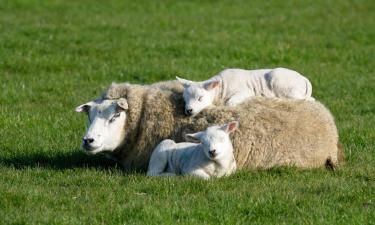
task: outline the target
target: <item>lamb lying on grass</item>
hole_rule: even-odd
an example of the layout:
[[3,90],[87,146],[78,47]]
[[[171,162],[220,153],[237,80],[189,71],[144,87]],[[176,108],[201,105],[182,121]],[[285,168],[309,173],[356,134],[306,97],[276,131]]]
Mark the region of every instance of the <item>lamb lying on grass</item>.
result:
[[169,139],[162,141],[155,149],[152,153],[147,174],[149,176],[159,176],[188,175],[196,176],[200,178],[207,179],[211,177],[219,177],[232,174],[236,169],[236,162],[234,157],[232,144],[229,137],[229,133],[233,132],[237,128],[238,124],[237,122],[232,122],[222,126],[213,126],[209,127],[204,131],[193,134],[187,134],[186,138],[189,142],[175,143],[173,140]]
[[[339,146],[338,134],[334,119],[328,109],[317,101],[307,101],[272,98],[253,98],[235,107],[218,106],[208,108],[193,118],[184,116],[182,93],[173,91],[137,85],[120,85],[112,84],[101,99],[81,105],[76,110],[80,112],[86,112],[89,117],[89,122],[83,142],[83,146],[86,152],[93,154],[102,153],[119,162],[127,169],[147,169],[152,150],[164,139],[172,139],[178,142],[184,141],[185,134],[201,131],[212,125],[225,123],[229,121],[239,121],[241,125],[231,136],[237,168],[255,168],[264,169],[276,166],[295,166],[301,168],[314,168],[329,165],[335,167],[341,162],[342,150]],[[103,114],[105,110],[109,112]]]
[[176,77],[183,85],[185,89],[183,94],[185,102],[185,111],[186,115],[196,115],[204,109],[211,105],[218,105],[235,106],[254,96],[263,96],[269,98],[275,98],[273,97],[306,100],[315,100],[311,97],[312,91],[312,86],[309,80],[295,71],[283,68],[278,68],[274,69],[247,70],[239,69],[227,69],[221,72],[217,75],[208,80],[200,82],[191,81]]

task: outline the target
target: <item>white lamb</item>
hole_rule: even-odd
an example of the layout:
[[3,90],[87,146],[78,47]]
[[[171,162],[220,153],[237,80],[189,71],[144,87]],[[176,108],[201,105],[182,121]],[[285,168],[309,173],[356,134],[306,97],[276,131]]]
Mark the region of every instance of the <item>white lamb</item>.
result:
[[151,156],[147,176],[171,176],[180,174],[183,175],[190,175],[205,179],[209,179],[211,177],[219,177],[232,174],[236,169],[236,162],[234,157],[232,144],[228,134],[232,132],[238,127],[238,122],[231,122],[222,126],[213,126],[209,127],[204,131],[193,134],[187,134],[185,137],[188,142],[176,143],[172,139],[167,139],[163,141],[156,147]]
[[246,70],[240,69],[228,69],[224,70],[217,75],[208,80],[200,82],[191,81],[176,77],[184,86],[183,96],[185,101],[185,114],[194,116],[210,105],[220,105],[235,106],[254,96],[263,96],[269,98],[275,98],[273,97],[283,98],[309,100],[315,100],[311,97],[312,91],[312,86],[309,80],[297,72],[286,68],[277,68],[273,69]]

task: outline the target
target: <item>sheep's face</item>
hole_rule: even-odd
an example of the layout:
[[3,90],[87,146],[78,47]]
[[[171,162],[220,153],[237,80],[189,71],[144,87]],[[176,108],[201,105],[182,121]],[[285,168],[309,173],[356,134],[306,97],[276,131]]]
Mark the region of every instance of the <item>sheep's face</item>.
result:
[[220,160],[224,159],[233,155],[233,149],[232,144],[229,137],[229,133],[233,132],[238,126],[238,122],[231,122],[222,126],[213,126],[209,127],[204,131],[193,134],[186,134],[186,140],[202,144],[203,150],[206,156],[212,160]]
[[176,78],[183,84],[184,88],[183,96],[185,103],[185,114],[189,116],[195,116],[204,109],[208,107],[213,103],[215,96],[216,92],[215,88],[217,88],[220,82],[218,81],[200,82],[196,82],[185,80],[186,79]]
[[78,112],[86,112],[88,115],[88,125],[86,133],[83,139],[82,146],[88,154],[96,154],[102,152],[110,152],[120,146],[124,138],[124,128],[126,120],[126,111],[128,107],[126,99],[122,98],[118,100],[102,100],[89,102],[85,104],[78,106],[75,110]]

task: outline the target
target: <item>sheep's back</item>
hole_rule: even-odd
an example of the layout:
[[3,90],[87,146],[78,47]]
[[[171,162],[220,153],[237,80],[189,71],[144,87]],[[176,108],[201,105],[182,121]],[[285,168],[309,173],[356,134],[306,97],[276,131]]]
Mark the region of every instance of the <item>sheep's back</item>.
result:
[[[319,167],[324,165],[328,159],[337,164],[338,146],[338,134],[332,115],[322,104],[316,101],[308,101],[281,99],[253,98],[236,107],[216,106],[205,109],[195,117],[188,117],[184,115],[184,104],[181,92],[176,92],[172,89],[176,83],[170,83],[172,90],[153,88],[146,86],[138,86],[126,85],[126,88],[120,88],[112,93],[121,93],[121,97],[128,98],[129,109],[136,105],[140,110],[136,112],[129,110],[130,118],[137,118],[137,124],[127,124],[126,132],[133,135],[117,152],[115,158],[133,168],[146,168],[153,149],[162,139],[172,139],[178,142],[184,141],[184,134],[205,130],[209,125],[222,124],[235,120],[239,121],[239,128],[231,136],[238,168],[269,168],[275,166],[283,166],[290,165],[305,168]],[[139,91],[134,91],[142,88],[145,92],[141,95]]]
[[255,98],[236,107],[213,107],[204,111],[192,121],[195,129],[188,130],[192,132],[205,129],[208,126],[215,124],[222,124],[234,120],[238,120],[240,124],[239,129],[233,133],[231,137],[238,166],[238,168],[269,168],[275,166],[283,166],[287,165],[308,168],[323,166],[327,160],[332,160],[333,164],[337,164],[337,151],[338,137],[337,130],[332,115],[321,103],[314,101],[309,101],[278,99]]

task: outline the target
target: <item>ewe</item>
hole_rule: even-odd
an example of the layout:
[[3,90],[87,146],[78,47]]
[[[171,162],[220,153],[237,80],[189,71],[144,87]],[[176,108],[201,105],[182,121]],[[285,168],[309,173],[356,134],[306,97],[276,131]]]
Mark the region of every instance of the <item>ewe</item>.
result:
[[187,134],[185,138],[190,142],[175,143],[172,139],[166,139],[159,144],[152,153],[147,174],[149,176],[162,176],[185,175],[190,175],[205,179],[209,179],[211,177],[219,177],[232,174],[236,169],[236,162],[234,157],[232,144],[229,137],[229,133],[233,132],[238,127],[238,122],[233,122],[220,126],[213,126],[209,127],[204,131],[192,134]]
[[172,139],[178,142],[183,141],[185,134],[200,131],[214,124],[223,124],[229,121],[239,121],[241,125],[231,136],[237,168],[269,168],[275,166],[295,166],[301,168],[312,168],[326,165],[337,166],[342,152],[334,119],[328,109],[317,101],[309,101],[271,98],[253,98],[235,107],[218,106],[208,108],[193,118],[184,116],[182,92],[178,92],[137,85],[120,85],[112,84],[101,99],[81,105],[75,110],[87,112],[89,117],[89,125],[82,145],[86,151],[93,154],[102,153],[118,161],[127,169],[147,169],[151,154],[156,145],[165,139]]
[[295,71],[283,68],[278,68],[274,69],[247,70],[239,69],[227,69],[221,72],[217,75],[208,80],[200,82],[196,82],[183,79],[176,77],[185,87],[183,94],[185,102],[185,111],[186,115],[196,115],[204,109],[213,104],[218,105],[235,106],[254,96],[263,96],[269,98],[275,98],[273,97],[306,100],[315,100],[311,97],[312,89],[310,81],[306,78]]

